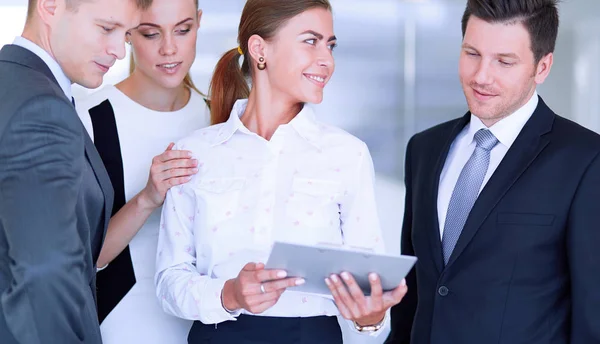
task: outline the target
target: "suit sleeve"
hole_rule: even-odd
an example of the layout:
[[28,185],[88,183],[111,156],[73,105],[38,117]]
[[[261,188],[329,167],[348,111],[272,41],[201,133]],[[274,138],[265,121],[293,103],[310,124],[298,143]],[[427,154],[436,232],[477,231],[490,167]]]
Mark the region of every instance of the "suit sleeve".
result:
[[[409,344],[410,340],[413,321],[417,305],[417,283],[415,269],[414,267],[409,273],[406,279],[408,291],[402,301],[391,309],[391,332],[385,344]],[[414,138],[409,141],[407,147],[405,165],[405,205],[402,230],[401,239],[401,254],[414,256],[415,254],[412,242],[412,150]]]
[[598,247],[600,243],[600,207],[598,202],[600,198],[600,153],[598,153],[587,169],[580,183],[571,206],[567,231],[567,247],[571,278],[572,307],[571,316],[571,344],[600,343],[600,295],[597,290],[600,285],[600,251]]
[[85,274],[86,268],[84,240],[77,229],[76,206],[81,187],[84,158],[83,129],[71,106],[66,100],[49,96],[41,96],[25,104],[14,116],[5,130],[0,146],[0,215],[8,246],[9,268],[13,278],[8,289],[0,295],[1,308],[9,329],[18,343],[27,344],[46,343],[50,340],[57,343],[96,343],[99,339],[85,337],[84,323],[89,326],[95,322],[85,304],[93,304],[89,281]]

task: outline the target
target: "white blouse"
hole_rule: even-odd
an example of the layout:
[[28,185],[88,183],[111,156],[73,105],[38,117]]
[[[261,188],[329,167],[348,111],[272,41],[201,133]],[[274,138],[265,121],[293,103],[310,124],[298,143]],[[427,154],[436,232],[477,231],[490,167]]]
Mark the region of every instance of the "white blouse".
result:
[[[225,281],[236,277],[247,262],[266,262],[274,240],[304,244],[331,244],[372,250],[381,254],[385,250],[380,229],[374,194],[374,174],[371,156],[365,143],[340,129],[317,122],[313,111],[308,105],[288,124],[280,126],[269,141],[248,130],[240,120],[248,101],[238,99],[227,122],[199,130],[178,142],[175,149],[190,150],[199,162],[199,171],[188,183],[169,190],[163,209],[159,234],[156,278],[157,294],[166,312],[187,319],[198,320],[205,324],[214,324],[235,319],[236,314],[230,314],[222,307],[220,295]],[[331,298],[297,292],[292,288],[283,293],[277,304],[260,315],[283,317],[334,316],[340,313]],[[244,310],[238,313],[249,314]]]

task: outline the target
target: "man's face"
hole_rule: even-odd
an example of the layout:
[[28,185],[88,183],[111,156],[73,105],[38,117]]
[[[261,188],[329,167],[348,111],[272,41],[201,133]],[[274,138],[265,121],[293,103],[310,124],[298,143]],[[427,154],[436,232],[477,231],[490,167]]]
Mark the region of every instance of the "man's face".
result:
[[73,9],[66,9],[64,1],[56,1],[57,6],[54,18],[50,24],[50,45],[54,57],[70,80],[87,88],[98,88],[102,83],[103,77],[117,60],[125,57],[125,41],[126,33],[131,29],[139,25],[140,13],[134,0],[100,0],[82,1]]
[[490,126],[519,109],[531,98],[537,85],[543,82],[548,74],[552,63],[552,54],[548,54],[536,65],[531,46],[530,35],[522,23],[489,23],[472,15],[468,22],[463,41],[459,63],[459,77],[471,113],[481,119],[486,125]]

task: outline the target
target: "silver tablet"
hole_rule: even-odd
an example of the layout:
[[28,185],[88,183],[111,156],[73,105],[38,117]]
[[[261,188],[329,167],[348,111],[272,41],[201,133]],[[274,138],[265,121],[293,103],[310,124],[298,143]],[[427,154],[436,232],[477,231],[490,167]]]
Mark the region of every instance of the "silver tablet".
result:
[[280,242],[275,242],[272,249],[266,265],[266,269],[279,269],[287,271],[289,277],[303,277],[307,282],[300,286],[290,288],[290,290],[328,296],[332,296],[325,282],[325,278],[334,273],[338,274],[345,271],[351,273],[365,294],[370,295],[370,284],[368,280],[368,275],[373,272],[378,274],[381,280],[384,291],[393,290],[399,285],[417,261],[417,257],[409,256],[393,256],[373,253],[368,251],[321,245],[311,246]]

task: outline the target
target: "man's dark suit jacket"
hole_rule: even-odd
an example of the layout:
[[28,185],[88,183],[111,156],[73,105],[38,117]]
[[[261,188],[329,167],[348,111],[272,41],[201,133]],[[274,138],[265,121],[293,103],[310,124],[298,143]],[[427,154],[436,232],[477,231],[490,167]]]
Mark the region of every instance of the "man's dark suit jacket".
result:
[[0,51],[0,340],[1,344],[76,343],[101,343],[95,304],[95,262],[99,254],[112,207],[113,193],[110,181],[102,163],[71,102],[65,95],[48,67],[38,56],[20,46],[6,45]]
[[553,113],[540,98],[537,108],[478,197],[448,263],[444,266],[437,210],[438,183],[451,144],[470,119],[469,113],[462,118],[442,124],[414,136],[408,144],[406,160],[406,204],[402,238],[402,253],[419,257],[417,264],[407,279],[408,293],[404,300],[392,309],[392,332],[386,343],[441,344],[587,344],[600,343],[600,136]]

